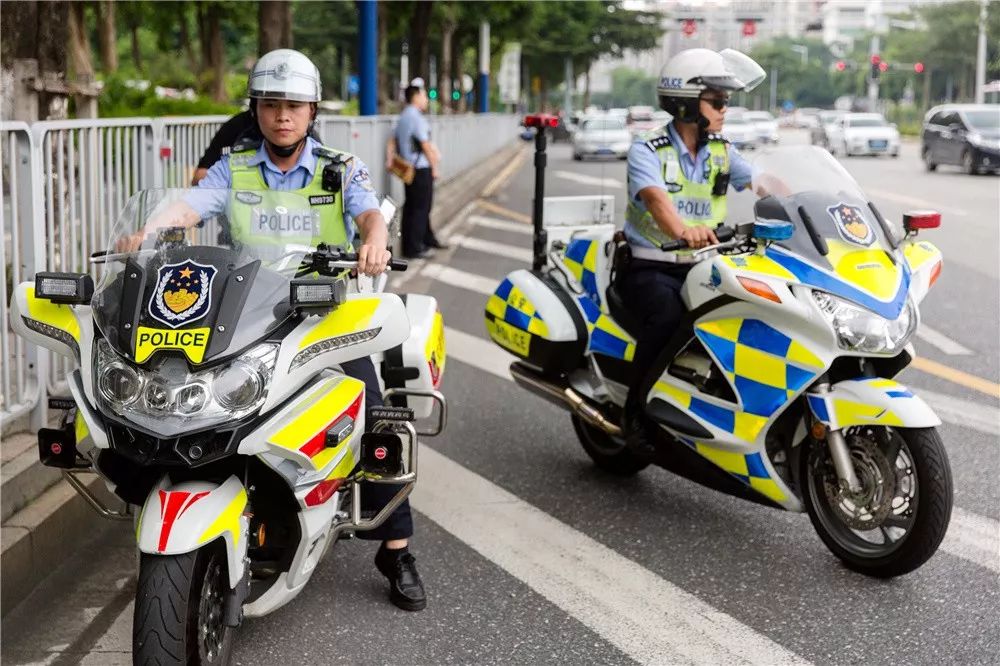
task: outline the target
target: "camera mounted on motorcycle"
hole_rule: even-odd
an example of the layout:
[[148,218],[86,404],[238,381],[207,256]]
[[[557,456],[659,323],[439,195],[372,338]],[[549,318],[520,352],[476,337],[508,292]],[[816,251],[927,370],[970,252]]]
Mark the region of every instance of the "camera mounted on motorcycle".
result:
[[941,216],[939,212],[929,210],[911,211],[903,214],[903,226],[907,233],[913,234],[922,229],[931,229],[940,227],[941,220]]
[[785,220],[763,219],[759,219],[754,222],[751,234],[753,238],[769,242],[783,241],[789,239],[793,236],[795,228],[793,223]]
[[94,284],[93,279],[89,274],[77,273],[47,272],[38,272],[35,277],[35,298],[45,299],[58,304],[86,305],[90,303],[94,292]]
[[360,463],[361,469],[365,474],[380,476],[399,476],[403,471],[403,442],[398,434],[387,431],[366,433],[362,435]]
[[333,278],[295,278],[290,283],[290,303],[293,308],[330,308],[344,302],[347,297],[347,284],[345,280]]
[[74,469],[80,467],[77,460],[76,435],[71,423],[61,429],[48,428],[41,428],[38,432],[38,449],[40,462],[46,466],[64,469]]

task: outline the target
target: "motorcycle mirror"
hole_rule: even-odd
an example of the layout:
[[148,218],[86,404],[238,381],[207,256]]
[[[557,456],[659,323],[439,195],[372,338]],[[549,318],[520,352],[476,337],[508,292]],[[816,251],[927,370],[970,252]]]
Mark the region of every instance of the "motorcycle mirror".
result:
[[926,210],[924,211],[911,211],[903,215],[903,225],[905,230],[909,233],[913,233],[920,229],[926,229],[939,228],[941,221],[941,217],[940,213],[935,211]]

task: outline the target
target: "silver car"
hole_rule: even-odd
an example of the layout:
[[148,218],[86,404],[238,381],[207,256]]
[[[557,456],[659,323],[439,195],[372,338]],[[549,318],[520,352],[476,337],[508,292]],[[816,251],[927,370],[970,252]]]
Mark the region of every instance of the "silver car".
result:
[[580,128],[573,136],[573,159],[578,161],[590,156],[603,157],[616,157],[620,159],[626,159],[632,140],[632,135],[627,127],[625,117],[609,116],[585,119]]

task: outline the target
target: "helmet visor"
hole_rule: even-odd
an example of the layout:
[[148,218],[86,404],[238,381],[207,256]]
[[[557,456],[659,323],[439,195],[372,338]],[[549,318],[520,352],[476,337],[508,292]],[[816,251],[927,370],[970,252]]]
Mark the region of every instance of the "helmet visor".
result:
[[[729,73],[742,84],[739,88],[728,88],[742,90],[747,93],[753,90],[766,78],[766,73],[756,61],[741,52],[731,49],[724,49],[720,54]],[[707,79],[705,84],[712,85]]]

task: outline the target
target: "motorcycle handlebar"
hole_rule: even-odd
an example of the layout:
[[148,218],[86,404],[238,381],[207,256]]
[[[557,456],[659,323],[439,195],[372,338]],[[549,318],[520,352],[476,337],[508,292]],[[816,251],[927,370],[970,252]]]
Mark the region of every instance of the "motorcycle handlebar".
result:
[[[735,237],[735,231],[732,227],[720,226],[713,230],[719,243],[725,243]],[[688,248],[687,242],[682,239],[677,239],[660,245],[660,249],[665,252],[669,252],[676,251]]]
[[[318,259],[329,267],[344,268],[355,268],[358,260],[358,255],[354,253],[331,251],[318,251],[314,257],[314,263]],[[391,258],[388,264],[389,271],[406,271],[408,267],[408,261]]]

